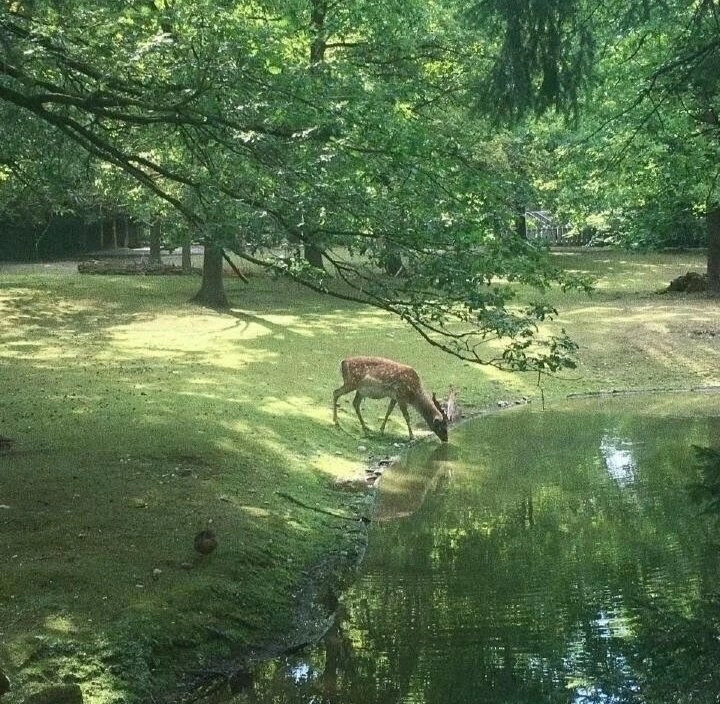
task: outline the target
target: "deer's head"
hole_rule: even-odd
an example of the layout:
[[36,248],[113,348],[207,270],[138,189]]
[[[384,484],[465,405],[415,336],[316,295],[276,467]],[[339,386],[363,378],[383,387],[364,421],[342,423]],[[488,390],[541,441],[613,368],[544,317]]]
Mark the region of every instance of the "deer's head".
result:
[[435,394],[433,392],[432,400],[440,416],[433,419],[431,426],[431,428],[443,443],[448,441],[448,418],[444,409],[437,399]]

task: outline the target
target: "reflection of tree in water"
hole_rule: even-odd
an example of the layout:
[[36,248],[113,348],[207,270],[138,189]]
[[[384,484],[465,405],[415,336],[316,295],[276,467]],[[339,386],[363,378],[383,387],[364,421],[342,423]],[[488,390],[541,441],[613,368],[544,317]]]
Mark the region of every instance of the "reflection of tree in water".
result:
[[453,704],[481,702],[485,704],[626,704],[678,702],[709,704],[720,690],[720,659],[717,552],[685,491],[694,429],[663,419],[636,429],[630,421],[612,427],[618,438],[653,440],[623,444],[634,471],[632,487],[608,473],[602,449],[608,423],[603,417],[579,418],[577,433],[566,433],[567,417],[539,416],[516,417],[511,426],[519,442],[508,442],[508,424],[484,424],[485,435],[471,452],[461,445],[462,459],[452,465],[452,483],[434,481],[440,461],[433,456],[424,467],[405,466],[404,486],[427,489],[409,517],[375,525],[364,575],[346,599],[347,617],[339,619],[322,647],[303,657],[311,666],[302,685],[258,701],[366,704]]
[[639,620],[635,637],[637,654],[632,665],[641,679],[646,702],[671,702],[675,704],[717,704],[720,693],[720,595],[715,574],[715,583],[702,585],[696,608],[688,613],[660,597],[648,602],[644,613]]
[[637,634],[638,652],[651,653],[651,657],[638,658],[636,669],[643,673],[648,701],[671,702],[679,704],[716,704],[720,699],[720,558],[720,431],[720,419],[714,417],[709,424],[710,447],[694,446],[699,479],[691,481],[688,486],[688,494],[697,505],[706,519],[707,539],[704,543],[705,554],[697,585],[698,597],[693,608],[667,600],[662,594],[646,603],[644,616],[638,620]]
[[[429,493],[409,529],[404,525],[383,527],[382,545],[373,558],[404,577],[398,582],[372,585],[372,611],[366,618],[368,639],[370,621],[391,619],[396,632],[391,639],[383,632],[370,650],[384,653],[397,666],[409,650],[417,654],[417,664],[403,697],[424,702],[466,701],[471,692],[477,701],[597,701],[644,702],[636,656],[643,643],[634,641],[634,612],[662,582],[673,603],[686,604],[696,597],[686,578],[694,571],[698,536],[686,527],[690,512],[673,486],[683,485],[682,463],[677,463],[677,428],[660,421],[652,443],[623,443],[624,463],[640,469],[632,482],[617,482],[603,460],[603,421],[597,427],[564,438],[557,448],[534,448],[532,427],[514,428],[522,441],[515,445],[488,438],[494,456],[476,461],[487,470],[480,481],[471,481],[462,486],[456,472],[452,494]],[[427,663],[433,648],[453,653],[449,662]],[[621,437],[633,437],[632,428],[626,428]],[[558,428],[543,428],[544,432],[562,434]],[[424,523],[423,515],[432,516],[432,522]]]
[[700,480],[690,485],[690,495],[701,507],[704,512],[717,520],[720,519],[720,449],[708,447],[695,447],[700,474]]

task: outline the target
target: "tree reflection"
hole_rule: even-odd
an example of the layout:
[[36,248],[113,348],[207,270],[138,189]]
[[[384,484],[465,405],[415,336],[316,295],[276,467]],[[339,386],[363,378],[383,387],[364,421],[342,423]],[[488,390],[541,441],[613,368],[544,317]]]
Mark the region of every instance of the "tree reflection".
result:
[[[552,413],[515,413],[510,417],[483,419],[481,436],[469,425],[456,432],[456,460],[441,460],[421,448],[413,452],[404,466],[390,473],[386,490],[395,507],[402,505],[403,489],[412,488],[416,494],[406,498],[405,519],[375,524],[364,575],[344,601],[344,608],[321,647],[303,655],[307,676],[290,686],[286,676],[293,664],[272,665],[256,701],[373,704],[408,702],[416,704],[494,703],[511,704],[639,704],[643,702],[715,702],[720,688],[720,609],[718,599],[717,531],[710,531],[684,490],[695,469],[691,445],[699,436],[698,424],[688,420]],[[618,457],[608,438],[622,438]],[[623,474],[607,471],[609,455]],[[440,480],[451,470],[452,482]]]

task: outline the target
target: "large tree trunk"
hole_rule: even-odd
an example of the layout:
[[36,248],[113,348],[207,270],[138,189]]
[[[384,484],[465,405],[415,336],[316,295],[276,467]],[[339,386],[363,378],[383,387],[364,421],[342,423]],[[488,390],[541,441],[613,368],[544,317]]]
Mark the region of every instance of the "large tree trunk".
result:
[[[310,46],[310,75],[320,75],[323,70],[327,45],[327,34],[325,26],[328,4],[328,0],[311,0],[311,8],[310,24],[313,35]],[[305,260],[315,268],[324,269],[322,250],[314,244],[311,236],[304,242],[303,251]]]
[[312,243],[311,238],[306,235],[295,234],[293,233],[288,237],[291,241],[302,245],[302,255],[306,262],[316,268],[324,269],[323,255],[323,251]]
[[191,244],[193,242],[189,236],[183,240],[182,249],[182,269],[184,273],[188,274],[192,272]]
[[306,243],[303,248],[306,261],[311,265],[317,268],[323,269],[324,265],[323,261],[322,250],[311,244]]
[[152,224],[150,232],[150,243],[149,264],[152,266],[160,266],[161,262],[161,226],[159,221]]
[[197,303],[213,308],[219,309],[229,307],[229,303],[225,293],[223,279],[223,249],[215,245],[205,245],[204,252],[202,282],[201,288],[192,300]]
[[707,238],[707,263],[708,295],[715,297],[720,297],[720,203],[714,203],[708,206],[706,216]]

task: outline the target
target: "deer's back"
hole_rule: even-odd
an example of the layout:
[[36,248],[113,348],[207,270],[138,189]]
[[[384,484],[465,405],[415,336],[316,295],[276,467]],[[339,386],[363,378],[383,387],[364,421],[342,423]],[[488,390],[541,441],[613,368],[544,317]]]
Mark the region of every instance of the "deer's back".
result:
[[408,365],[402,364],[389,359],[378,357],[354,357],[343,360],[341,367],[344,382],[354,387],[363,395],[373,398],[394,397],[401,401],[413,396],[420,387],[420,380],[414,369]]

